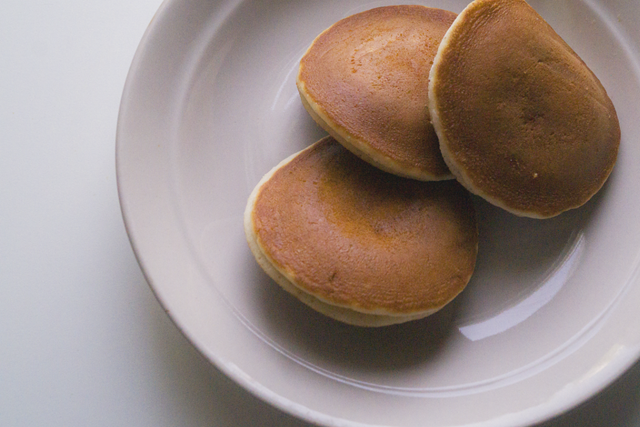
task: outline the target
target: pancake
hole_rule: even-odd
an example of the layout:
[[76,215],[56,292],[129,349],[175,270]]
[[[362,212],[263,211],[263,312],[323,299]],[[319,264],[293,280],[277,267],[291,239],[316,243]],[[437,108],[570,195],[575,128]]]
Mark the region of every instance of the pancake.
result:
[[478,236],[474,209],[468,192],[454,180],[435,182],[424,182],[398,177],[379,170],[353,155],[331,137],[326,137],[299,153],[288,158],[263,177],[249,198],[244,217],[245,231],[250,248],[260,266],[283,288],[315,310],[340,321],[358,326],[380,326],[404,322],[425,317],[441,309],[465,288],[474,269],[477,252]]
[[436,134],[430,122],[428,107],[428,74],[440,41],[457,15],[452,12],[420,6],[389,6],[374,9],[350,16],[334,24],[316,38],[301,60],[297,83],[303,104],[314,120],[345,147],[364,160],[390,173],[420,180],[440,180],[453,178],[442,158]]
[[601,188],[615,165],[620,139],[620,129],[615,109],[602,84],[588,67],[539,14],[523,0],[475,0],[461,13],[446,34],[440,46],[430,73],[429,108],[445,161],[458,180],[470,191],[517,215],[538,218],[548,218],[584,204]]

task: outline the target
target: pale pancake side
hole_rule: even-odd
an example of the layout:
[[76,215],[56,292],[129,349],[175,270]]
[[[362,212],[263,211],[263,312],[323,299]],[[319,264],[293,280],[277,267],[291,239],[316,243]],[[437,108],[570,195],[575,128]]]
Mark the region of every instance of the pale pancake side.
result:
[[436,134],[430,122],[427,102],[428,74],[440,40],[456,16],[453,12],[419,6],[389,6],[369,10],[346,18],[334,24],[316,38],[301,60],[297,84],[303,103],[315,121],[348,149],[376,167],[397,175],[422,180],[440,180],[452,178],[440,153]]
[[278,269],[264,252],[260,246],[258,238],[251,222],[251,213],[249,208],[245,214],[245,231],[249,246],[256,260],[263,270],[278,284],[286,291],[311,308],[329,317],[342,322],[356,326],[371,327],[378,327],[401,323],[426,317],[437,311],[436,309],[429,310],[412,315],[397,315],[369,314],[353,310],[349,308],[332,304],[314,296],[297,286]]
[[461,13],[443,38],[430,73],[429,105],[433,123],[439,138],[442,154],[451,171],[465,187],[492,203],[518,215],[539,218],[551,217],[584,204],[600,189],[613,169],[620,141],[620,129],[615,109],[602,84],[580,58],[545,21],[524,0],[476,0]]
[[429,310],[412,315],[391,315],[363,313],[343,306],[335,305],[314,296],[298,286],[287,276],[287,272],[277,267],[262,248],[254,227],[253,218],[253,212],[256,200],[262,186],[279,170],[301,153],[295,153],[284,160],[265,175],[256,186],[249,197],[244,214],[244,229],[249,247],[255,259],[265,273],[286,291],[308,306],[316,311],[336,320],[356,326],[369,327],[381,327],[419,319],[431,315],[438,310]]
[[[348,323],[370,326],[398,323],[426,316],[440,309],[464,289],[474,268],[477,251],[477,229],[472,205],[465,190],[453,181],[441,183],[422,183],[393,176],[380,171],[359,160],[330,138],[325,138],[272,170],[253,191],[245,213],[245,229],[251,249],[260,264],[270,276],[284,288],[318,311]],[[406,183],[409,188],[398,187],[398,183]],[[419,186],[436,186],[428,190]]]

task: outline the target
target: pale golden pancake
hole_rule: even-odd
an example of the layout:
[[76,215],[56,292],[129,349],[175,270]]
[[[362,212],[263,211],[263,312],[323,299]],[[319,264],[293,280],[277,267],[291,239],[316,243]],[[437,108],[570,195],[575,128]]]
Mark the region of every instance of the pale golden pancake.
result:
[[474,209],[468,192],[454,180],[435,182],[423,182],[399,177],[383,172],[359,159],[329,136],[279,164],[261,180],[249,198],[244,217],[247,240],[258,263],[278,284],[314,309],[340,321],[361,326],[379,326],[409,321],[427,316],[442,308],[465,288],[474,269],[477,252],[478,236]]
[[442,154],[451,171],[464,186],[492,203],[518,215],[541,218],[551,217],[584,204],[603,186],[615,163],[620,139],[620,129],[615,109],[600,81],[578,56],[537,12],[522,0],[475,0],[458,16],[441,43],[430,74],[429,106],[433,123],[439,137]]
[[439,180],[453,178],[442,158],[438,145],[438,140],[430,121],[428,107],[428,74],[441,39],[455,18],[456,13],[420,6],[388,6],[374,9],[350,16],[336,23],[317,37],[301,60],[297,83],[303,104],[315,121],[348,149],[366,161],[390,173],[421,180]]

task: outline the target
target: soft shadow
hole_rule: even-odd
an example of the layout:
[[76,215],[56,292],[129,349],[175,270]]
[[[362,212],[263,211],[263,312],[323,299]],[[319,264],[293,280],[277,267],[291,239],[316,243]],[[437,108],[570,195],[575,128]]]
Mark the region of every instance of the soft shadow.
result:
[[476,268],[469,284],[460,297],[460,308],[456,324],[461,325],[481,321],[494,316],[514,306],[528,297],[546,283],[568,259],[591,222],[599,204],[599,193],[589,202],[580,208],[568,211],[558,216],[542,220],[516,216],[481,199],[474,196],[474,203],[477,212],[480,242]]
[[233,427],[249,426],[282,427],[308,427],[308,424],[280,411],[252,395],[227,377],[201,355],[179,330],[162,309],[157,301],[147,295],[146,302],[142,308],[147,312],[149,333],[153,347],[153,361],[149,362],[159,400],[158,405],[169,419],[166,425]]
[[640,361],[638,361],[621,377],[610,386],[593,398],[582,405],[555,419],[538,425],[538,427],[609,427],[613,426],[620,427],[634,427],[640,425],[640,378]]
[[477,208],[480,233],[480,247],[476,271],[467,289],[456,299],[439,312],[422,320],[379,328],[366,328],[347,325],[329,318],[314,311],[283,290],[261,270],[255,262],[246,261],[251,270],[249,274],[259,295],[259,323],[263,332],[290,353],[320,366],[330,366],[346,372],[380,372],[399,371],[437,360],[458,333],[459,326],[488,318],[520,302],[537,290],[565,260],[598,208],[601,193],[586,205],[551,219],[539,220],[515,216],[478,198],[473,198]]
[[419,364],[432,357],[444,347],[452,329],[452,319],[457,305],[453,302],[439,312],[424,319],[386,327],[370,328],[353,326],[334,320],[314,311],[282,289],[262,271],[256,263],[252,263],[253,275],[262,303],[261,324],[263,331],[277,342],[286,344],[286,348],[302,357],[342,368],[348,371],[373,371],[377,372],[401,370]]

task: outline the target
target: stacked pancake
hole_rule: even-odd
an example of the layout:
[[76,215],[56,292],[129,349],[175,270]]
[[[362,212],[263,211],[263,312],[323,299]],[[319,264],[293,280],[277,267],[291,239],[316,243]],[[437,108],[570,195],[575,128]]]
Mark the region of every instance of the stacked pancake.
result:
[[282,287],[319,312],[347,323],[364,326],[381,326],[422,318],[440,309],[463,290],[470,278],[475,264],[478,239],[474,209],[467,191],[454,180],[427,183],[395,176],[382,171],[359,159],[329,136],[284,161],[265,176],[250,195],[245,215],[245,230],[250,247],[259,264]]
[[454,175],[467,189],[492,203],[517,215],[539,218],[547,218],[583,205],[600,189],[613,169],[620,141],[620,127],[614,106],[599,80],[578,56],[525,0],[475,0],[459,15],[442,41],[430,73],[429,108],[444,159]]
[[603,185],[615,164],[621,134],[615,110],[602,85],[579,57],[524,0],[475,0],[458,16],[451,12],[419,6],[393,6],[374,9],[341,20],[318,36],[301,60],[297,83],[302,102],[313,119],[331,135],[283,161],[260,180],[249,199],[245,213],[245,230],[251,251],[262,268],[283,288],[314,309],[337,320],[360,326],[381,326],[422,318],[439,310],[463,290],[472,276],[478,249],[477,225],[469,191],[517,215],[546,218],[585,204]]
[[301,60],[297,83],[303,104],[316,122],[348,149],[366,161],[390,173],[425,181],[448,179],[452,177],[441,155],[436,134],[431,123],[427,106],[428,75],[441,40],[456,17],[456,13],[422,6],[394,6],[374,9],[342,19],[317,37]]

